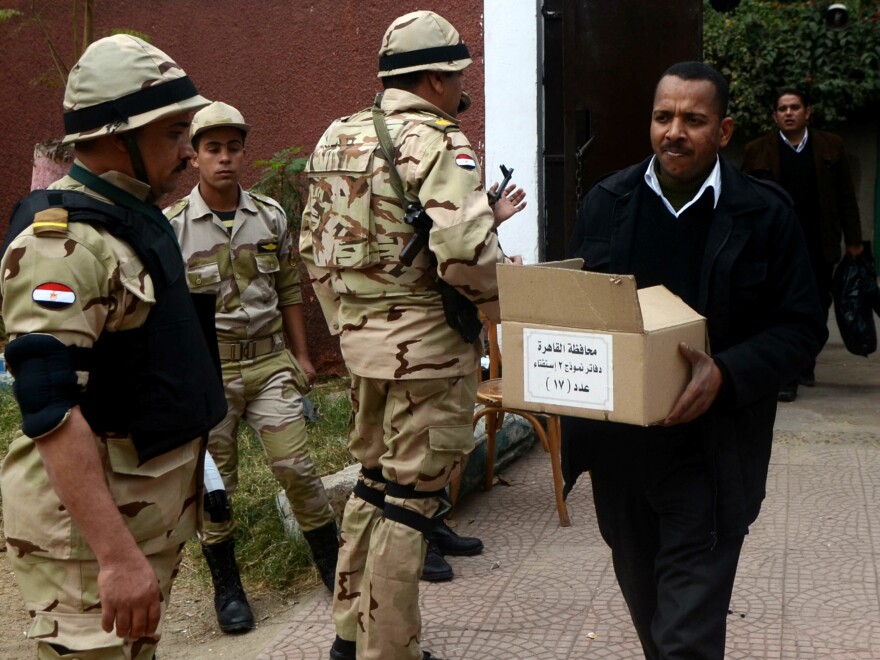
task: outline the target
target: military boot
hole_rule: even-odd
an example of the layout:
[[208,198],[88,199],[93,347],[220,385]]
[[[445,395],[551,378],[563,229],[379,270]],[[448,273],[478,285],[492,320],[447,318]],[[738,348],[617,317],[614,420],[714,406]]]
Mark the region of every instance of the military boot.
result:
[[241,583],[239,571],[235,559],[235,543],[232,539],[213,545],[202,545],[202,550],[211,573],[215,591],[214,605],[219,628],[225,633],[242,632],[254,629],[254,617]]
[[435,582],[448,581],[453,579],[453,570],[450,564],[445,560],[441,551],[437,544],[431,539],[429,539],[422,572],[420,579],[429,582]]
[[454,556],[473,556],[481,553],[484,547],[482,542],[479,538],[473,537],[464,537],[460,536],[452,529],[442,521],[436,525],[431,534],[431,538],[443,555]]
[[[337,635],[330,651],[330,660],[356,660],[356,642],[344,640]],[[422,660],[441,660],[427,651],[423,651]]]
[[338,530],[334,520],[316,529],[304,532],[303,535],[310,547],[314,561],[319,571],[322,581],[330,592],[334,591],[336,575],[336,567],[339,547]]

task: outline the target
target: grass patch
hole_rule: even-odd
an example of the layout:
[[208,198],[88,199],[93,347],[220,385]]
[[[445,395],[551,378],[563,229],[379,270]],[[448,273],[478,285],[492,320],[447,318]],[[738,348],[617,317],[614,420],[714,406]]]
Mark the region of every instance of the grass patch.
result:
[[[310,550],[303,538],[287,539],[275,505],[275,496],[281,488],[268,469],[260,442],[248,427],[243,423],[239,429],[239,487],[232,501],[238,526],[236,551],[246,588],[253,591],[270,590],[294,592],[315,587],[320,580],[312,565]],[[348,394],[349,379],[336,378],[320,382],[309,396],[321,415],[315,422],[308,422],[309,448],[321,476],[338,471],[354,462],[346,448],[350,409]],[[0,457],[4,456],[20,425],[20,413],[10,387],[0,387]],[[181,576],[184,580],[193,579],[209,585],[210,579],[198,542],[194,539],[187,544]]]

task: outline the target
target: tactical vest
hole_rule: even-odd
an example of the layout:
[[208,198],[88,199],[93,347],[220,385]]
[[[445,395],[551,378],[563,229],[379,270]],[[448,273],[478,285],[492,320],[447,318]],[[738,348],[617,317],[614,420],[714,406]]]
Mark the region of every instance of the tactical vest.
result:
[[156,299],[143,326],[135,329],[102,333],[91,348],[69,346],[75,370],[89,372],[89,380],[79,402],[83,415],[95,433],[127,434],[131,436],[141,462],[168,452],[206,434],[224,418],[227,408],[220,378],[214,319],[214,296],[190,294],[186,282],[182,257],[173,236],[154,220],[136,211],[109,204],[78,191],[62,190],[36,190],[20,201],[14,208],[5,242],[0,253],[1,259],[12,240],[33,222],[34,216],[42,210],[61,207],[68,211],[68,222],[85,222],[102,229],[130,245],[142,261],[153,281]]
[[[313,257],[316,265],[323,268],[366,269],[378,266],[392,266],[400,263],[400,253],[413,234],[413,228],[404,222],[404,210],[389,179],[387,162],[382,154],[369,109],[334,122],[323,135],[309,159],[306,168],[312,188],[306,210],[316,245],[320,245]],[[441,131],[459,129],[449,121],[441,125],[436,118],[420,117],[408,114],[386,117],[386,124],[393,143],[398,145],[402,131],[410,131],[418,125],[426,125]],[[415,267],[430,268],[427,253],[417,256]]]

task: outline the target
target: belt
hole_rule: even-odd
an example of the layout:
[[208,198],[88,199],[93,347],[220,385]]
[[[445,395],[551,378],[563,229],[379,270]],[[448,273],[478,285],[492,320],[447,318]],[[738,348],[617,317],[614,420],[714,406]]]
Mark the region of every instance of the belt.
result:
[[277,333],[267,337],[255,340],[249,340],[234,342],[218,342],[218,346],[220,359],[228,361],[232,360],[236,361],[253,359],[259,357],[283,350],[284,346],[283,334]]

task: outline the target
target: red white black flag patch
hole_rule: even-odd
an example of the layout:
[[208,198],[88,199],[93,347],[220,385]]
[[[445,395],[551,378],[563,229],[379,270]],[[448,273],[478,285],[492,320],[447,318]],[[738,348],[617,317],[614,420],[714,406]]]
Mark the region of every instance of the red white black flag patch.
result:
[[73,290],[63,284],[52,282],[48,282],[40,285],[35,288],[32,293],[32,300],[43,307],[50,309],[58,309],[67,307],[74,303],[76,296]]
[[460,167],[467,170],[474,170],[476,167],[476,163],[475,159],[471,156],[467,154],[458,154],[455,159],[456,164]]

